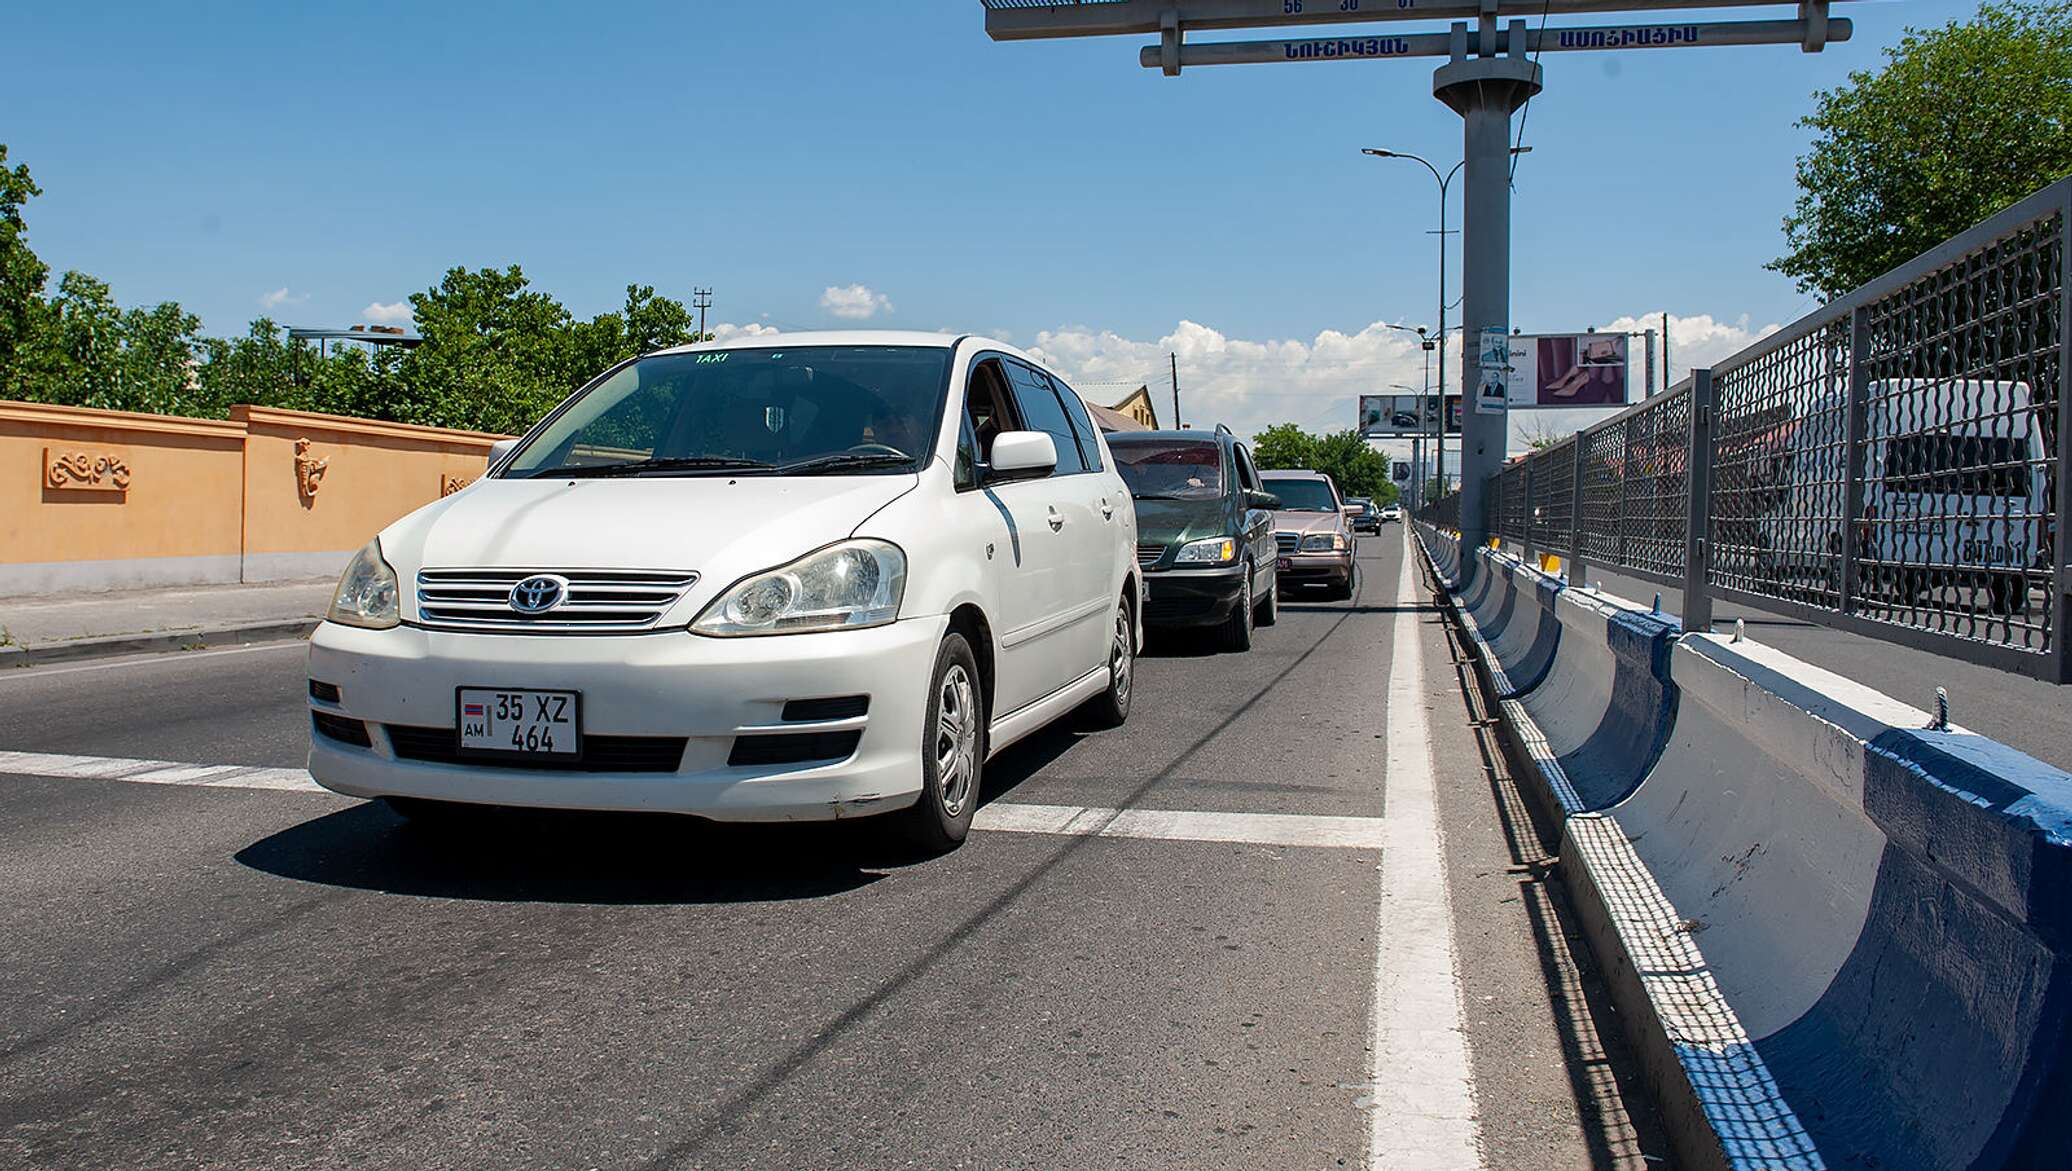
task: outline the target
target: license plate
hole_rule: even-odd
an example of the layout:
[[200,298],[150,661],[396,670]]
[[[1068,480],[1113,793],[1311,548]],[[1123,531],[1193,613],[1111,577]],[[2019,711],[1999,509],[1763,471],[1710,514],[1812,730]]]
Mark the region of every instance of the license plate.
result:
[[1279,557],[1277,560],[1277,570],[1288,570],[1292,569],[1292,559],[1288,557]]
[[457,699],[457,723],[462,751],[540,756],[575,756],[579,751],[578,694],[574,692],[519,689],[460,688]]

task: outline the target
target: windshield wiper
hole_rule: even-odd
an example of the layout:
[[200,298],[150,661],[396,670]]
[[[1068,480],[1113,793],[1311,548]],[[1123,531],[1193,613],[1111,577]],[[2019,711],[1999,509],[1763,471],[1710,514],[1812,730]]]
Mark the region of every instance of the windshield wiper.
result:
[[843,471],[911,464],[914,457],[905,454],[881,453],[848,453],[844,452],[809,458],[775,467],[774,474],[781,475],[815,474],[825,472]]
[[653,473],[688,472],[770,471],[775,465],[762,461],[730,457],[699,456],[695,457],[662,457],[618,463],[581,466],[537,471],[529,478],[596,478],[646,475]]

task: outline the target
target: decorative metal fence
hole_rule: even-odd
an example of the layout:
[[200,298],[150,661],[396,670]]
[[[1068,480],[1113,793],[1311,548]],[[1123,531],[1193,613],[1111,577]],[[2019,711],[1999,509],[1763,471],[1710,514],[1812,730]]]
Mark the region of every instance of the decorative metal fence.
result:
[[[1573,580],[1594,564],[1684,589],[1687,627],[1709,628],[1713,599],[1724,599],[2061,682],[2072,682],[2072,657],[2063,634],[2072,618],[2072,576],[2059,540],[2059,519],[2072,504],[2072,405],[2063,392],[2063,372],[2072,362],[2072,302],[2065,296],[2072,237],[2072,178],[2047,189],[1658,396],[1501,469],[1487,495],[1490,533],[1525,550],[1565,556]],[[1457,532],[1459,497],[1450,494],[1422,512],[1425,523]]]

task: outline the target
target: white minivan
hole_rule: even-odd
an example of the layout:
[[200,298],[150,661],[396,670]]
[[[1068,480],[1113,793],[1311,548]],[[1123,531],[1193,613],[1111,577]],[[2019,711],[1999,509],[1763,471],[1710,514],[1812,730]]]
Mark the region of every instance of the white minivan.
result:
[[1142,604],[1132,499],[1080,397],[1028,354],[982,338],[882,331],[775,335],[654,352],[607,370],[497,456],[483,479],[392,524],[354,558],[310,649],[311,776],[336,793],[383,799],[409,818],[445,818],[470,805],[679,812],[722,820],[834,820],[888,812],[923,847],[948,849],[969,830],[988,756],[1076,708],[1111,726],[1127,719]]
[[[2048,513],[2045,447],[2029,385],[2011,381],[1896,379],[1871,381],[1866,387],[1864,493],[1860,539],[1866,588],[1911,599],[1940,587],[1971,587],[1985,593],[1994,612],[2011,613],[2027,605],[2029,570],[2037,567],[2045,547],[2044,518]],[[1770,575],[1804,574],[1824,579],[1830,592],[1839,587],[1842,495],[1847,479],[1844,398],[1836,393],[1816,401],[1785,438],[1775,480],[1784,490],[1756,523],[1756,568]]]

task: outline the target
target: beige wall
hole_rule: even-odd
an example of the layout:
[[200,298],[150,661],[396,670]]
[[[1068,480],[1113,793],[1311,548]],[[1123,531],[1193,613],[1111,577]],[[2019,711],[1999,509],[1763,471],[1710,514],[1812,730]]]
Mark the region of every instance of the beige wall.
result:
[[[226,422],[0,401],[0,596],[196,583],[278,580],[330,575],[374,533],[398,517],[481,474],[497,436],[257,407],[236,407]],[[297,440],[307,440],[308,485],[298,469]],[[53,469],[52,456],[70,457]]]

